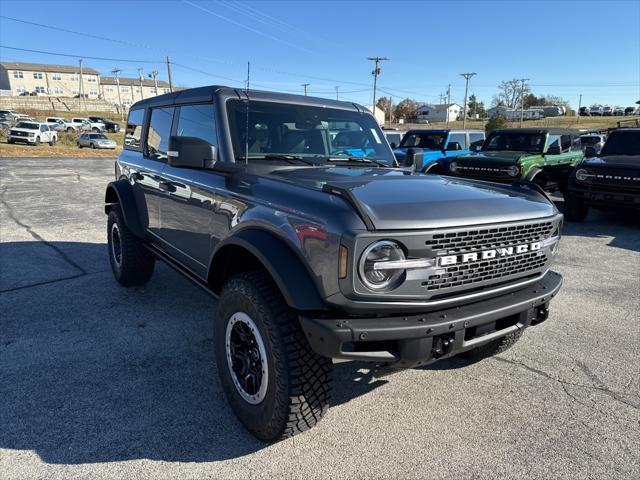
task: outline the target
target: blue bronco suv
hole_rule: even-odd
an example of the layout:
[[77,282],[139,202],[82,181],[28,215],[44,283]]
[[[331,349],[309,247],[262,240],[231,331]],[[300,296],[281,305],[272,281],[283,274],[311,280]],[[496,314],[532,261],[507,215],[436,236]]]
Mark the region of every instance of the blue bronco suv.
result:
[[440,173],[438,160],[470,153],[471,145],[481,146],[486,138],[483,130],[460,130],[417,129],[406,132],[398,148],[394,150],[394,154],[399,164],[404,166],[410,164],[417,163],[416,170],[421,172]]

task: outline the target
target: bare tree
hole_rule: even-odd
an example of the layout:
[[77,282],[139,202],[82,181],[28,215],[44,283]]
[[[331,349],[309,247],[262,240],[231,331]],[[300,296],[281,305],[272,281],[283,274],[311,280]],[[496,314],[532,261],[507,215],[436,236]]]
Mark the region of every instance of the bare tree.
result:
[[516,108],[520,106],[522,95],[528,95],[530,91],[529,87],[525,84],[524,91],[522,88],[522,82],[518,79],[511,79],[513,80],[503,81],[498,85],[498,91],[497,95],[493,97],[492,104],[495,106],[500,105],[512,108]]
[[415,100],[407,98],[403,100],[397,104],[394,110],[394,116],[397,118],[410,119],[414,117],[417,109],[419,105]]

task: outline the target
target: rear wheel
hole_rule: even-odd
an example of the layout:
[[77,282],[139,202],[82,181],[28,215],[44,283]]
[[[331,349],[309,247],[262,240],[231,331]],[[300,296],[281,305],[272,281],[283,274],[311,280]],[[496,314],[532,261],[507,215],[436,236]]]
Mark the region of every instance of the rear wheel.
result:
[[50,146],[54,146],[56,142],[56,137],[52,137],[52,138],[49,143]]
[[265,271],[243,273],[233,276],[225,285],[220,296],[214,327],[215,354],[218,371],[227,399],[238,418],[247,429],[262,441],[271,442],[289,437],[313,427],[324,415],[329,405],[330,389],[331,360],[318,355],[312,351],[300,327],[296,312],[289,308],[275,284]]
[[564,196],[564,214],[565,218],[569,221],[576,222],[580,222],[584,221],[588,213],[588,208],[580,198],[576,197],[573,193],[569,191]]
[[124,286],[143,285],[149,281],[153,273],[155,262],[155,257],[144,245],[142,240],[134,235],[125,224],[123,215],[119,205],[114,205],[109,213],[107,233],[109,258],[113,273],[117,281]]
[[463,353],[460,356],[469,360],[478,361],[495,355],[504,352],[510,348],[520,339],[524,332],[525,331],[521,329],[506,336],[490,342]]

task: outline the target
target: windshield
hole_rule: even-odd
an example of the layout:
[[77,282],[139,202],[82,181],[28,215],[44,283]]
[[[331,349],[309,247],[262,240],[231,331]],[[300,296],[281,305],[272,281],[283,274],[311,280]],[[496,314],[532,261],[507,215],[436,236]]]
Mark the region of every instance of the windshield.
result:
[[585,137],[580,137],[580,140],[581,144],[586,145],[593,145],[598,143],[601,141],[600,137],[596,136],[583,136]]
[[35,130],[39,129],[39,125],[35,123],[21,122],[19,122],[16,126],[16,128],[32,129]]
[[90,134],[90,138],[93,139],[104,139],[104,140],[108,139],[105,135],[101,134]]
[[443,150],[446,139],[446,134],[444,133],[409,132],[404,137],[399,147],[406,147],[404,148],[415,147],[430,150]]
[[247,145],[249,158],[262,158],[266,156],[285,155],[324,160],[330,157],[350,157],[365,158],[392,165],[394,160],[392,153],[378,125],[372,116],[353,111],[285,103],[250,101],[249,125],[247,130],[246,101],[232,100],[227,103],[229,122],[234,151],[237,158],[244,158]]
[[601,151],[601,155],[640,155],[640,130],[631,130],[629,131],[614,131],[609,137]]
[[541,134],[524,133],[516,132],[503,132],[491,134],[487,139],[482,149],[486,151],[523,151],[533,153],[541,153],[545,142],[545,136]]

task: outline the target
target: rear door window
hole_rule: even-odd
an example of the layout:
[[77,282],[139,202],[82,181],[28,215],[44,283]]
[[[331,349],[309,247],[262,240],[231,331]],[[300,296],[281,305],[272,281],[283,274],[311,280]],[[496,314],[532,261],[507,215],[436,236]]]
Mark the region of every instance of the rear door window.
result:
[[470,132],[469,135],[470,145],[481,146],[484,142],[485,137],[484,134],[476,132]]
[[139,150],[141,145],[141,140],[145,109],[137,109],[129,111],[129,114],[125,131],[124,148],[132,150]]
[[460,149],[465,150],[467,147],[466,134],[464,133],[451,133],[449,137],[449,145],[454,142],[456,142],[460,145]]

